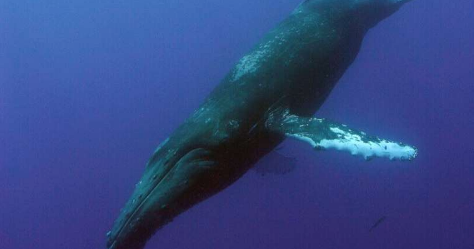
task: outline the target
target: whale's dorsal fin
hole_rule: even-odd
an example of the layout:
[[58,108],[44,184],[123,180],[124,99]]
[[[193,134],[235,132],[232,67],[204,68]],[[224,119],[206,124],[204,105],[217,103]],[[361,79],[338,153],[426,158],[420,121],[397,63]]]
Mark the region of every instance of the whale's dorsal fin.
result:
[[303,141],[308,142],[313,148],[318,150],[325,149],[333,149],[350,152],[353,155],[359,155],[368,160],[377,157],[385,157],[394,160],[411,160],[417,156],[417,149],[411,146],[379,138],[374,136],[370,136],[363,132],[348,128],[347,125],[339,124],[322,119],[311,117],[303,117],[291,114],[288,109],[280,109],[274,111],[269,114],[266,122],[267,129]]

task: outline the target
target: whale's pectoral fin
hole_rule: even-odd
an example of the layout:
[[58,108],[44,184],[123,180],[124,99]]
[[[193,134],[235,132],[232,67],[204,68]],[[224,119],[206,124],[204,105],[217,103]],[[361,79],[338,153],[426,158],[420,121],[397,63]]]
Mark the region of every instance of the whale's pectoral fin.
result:
[[290,114],[288,110],[271,112],[266,122],[266,127],[271,130],[299,140],[305,141],[312,145],[314,149],[318,150],[327,149],[335,149],[349,152],[353,155],[361,155],[367,160],[377,157],[385,157],[394,160],[411,160],[417,156],[417,149],[413,147],[399,143],[379,138],[374,136],[370,136],[363,132],[351,129],[344,125],[313,117],[302,117]]

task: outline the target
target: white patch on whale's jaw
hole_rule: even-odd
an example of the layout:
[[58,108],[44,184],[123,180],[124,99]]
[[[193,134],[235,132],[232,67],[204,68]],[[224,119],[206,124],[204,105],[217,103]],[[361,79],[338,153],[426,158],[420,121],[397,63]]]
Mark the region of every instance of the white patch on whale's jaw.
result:
[[294,27],[290,29],[279,30],[275,36],[268,40],[264,41],[258,45],[253,51],[241,58],[233,70],[231,74],[231,80],[235,82],[241,79],[243,76],[255,73],[266,61],[270,61],[275,60],[274,56],[280,54],[291,41],[290,36],[296,33],[301,33],[302,31],[298,28]]
[[258,50],[254,52],[245,56],[241,59],[237,65],[233,75],[233,81],[237,81],[238,80],[243,76],[247,74],[256,72],[259,66],[260,60],[265,57],[268,52],[267,50]]

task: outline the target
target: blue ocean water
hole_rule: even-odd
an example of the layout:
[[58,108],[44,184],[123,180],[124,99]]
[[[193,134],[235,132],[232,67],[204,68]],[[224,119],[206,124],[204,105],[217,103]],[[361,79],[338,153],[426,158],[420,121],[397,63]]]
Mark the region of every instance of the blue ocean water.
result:
[[[240,57],[246,53],[265,33],[288,15],[301,0],[185,1],[181,0],[143,1],[60,1],[2,0],[0,4],[0,249],[105,248],[105,236],[134,187],[155,147],[173,131],[193,111]],[[474,100],[474,31],[473,0],[438,1],[415,0],[368,32],[359,55],[317,114],[377,135],[417,146],[420,153],[414,162],[404,163],[379,159],[367,162],[344,153],[330,151],[315,153],[307,145],[292,141],[285,141],[280,153],[297,158],[297,169],[285,175],[260,175],[251,171],[231,187],[186,212],[155,235],[145,248],[339,248],[440,248],[455,249],[474,248]],[[373,231],[368,231],[380,217],[387,217]]]

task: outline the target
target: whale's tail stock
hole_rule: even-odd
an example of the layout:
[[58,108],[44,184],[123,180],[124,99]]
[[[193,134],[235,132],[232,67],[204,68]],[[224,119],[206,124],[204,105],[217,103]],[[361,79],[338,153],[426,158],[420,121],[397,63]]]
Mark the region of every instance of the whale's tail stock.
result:
[[382,20],[390,16],[402,7],[406,3],[407,3],[413,0],[304,0],[297,9],[299,12],[303,9],[315,11],[328,10],[334,10],[337,12],[343,10],[353,13],[354,21],[366,29],[373,27]]

